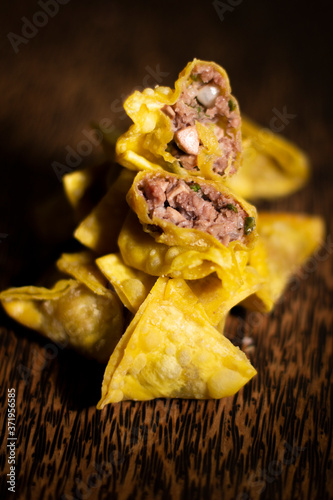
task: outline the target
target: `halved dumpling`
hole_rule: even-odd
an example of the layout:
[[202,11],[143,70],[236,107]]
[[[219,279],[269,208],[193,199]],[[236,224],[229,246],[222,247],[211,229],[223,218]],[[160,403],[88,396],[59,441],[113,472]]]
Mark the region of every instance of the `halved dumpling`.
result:
[[184,68],[175,84],[175,90],[165,87],[157,87],[140,92],[136,91],[127,99],[124,105],[126,111],[134,123],[127,132],[119,138],[116,147],[117,161],[125,167],[135,170],[163,168],[181,175],[189,174],[218,179],[231,175],[239,168],[242,146],[240,125],[241,121],[237,100],[232,96],[228,77],[224,69],[215,63],[195,59]]
[[254,207],[237,197],[222,184],[197,178],[195,182],[191,177],[183,178],[176,175],[162,172],[139,172],[135,178],[127,196],[128,203],[135,212],[143,225],[145,231],[149,232],[157,241],[169,245],[180,245],[198,249],[229,247],[233,251],[237,249],[245,250],[253,246],[257,234],[256,229],[256,211]]

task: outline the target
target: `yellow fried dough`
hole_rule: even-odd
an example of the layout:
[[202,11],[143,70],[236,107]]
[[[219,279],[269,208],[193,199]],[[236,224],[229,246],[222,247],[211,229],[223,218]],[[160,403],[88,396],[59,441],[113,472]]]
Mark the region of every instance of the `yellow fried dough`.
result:
[[177,279],[159,278],[147,298],[141,306],[116,348],[110,359],[105,372],[102,388],[102,396],[97,408],[102,409],[106,404],[129,399],[140,400],[147,400],[159,397],[175,397],[203,399],[208,398],[219,398],[232,395],[254,376],[256,372],[243,352],[211,326],[202,307],[189,288],[186,296],[179,292]]

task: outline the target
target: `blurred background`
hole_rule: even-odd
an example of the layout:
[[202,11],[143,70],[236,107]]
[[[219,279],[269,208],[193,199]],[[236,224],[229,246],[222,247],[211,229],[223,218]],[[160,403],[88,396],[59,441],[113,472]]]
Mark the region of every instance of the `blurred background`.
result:
[[[172,86],[180,71],[193,57],[216,61],[228,71],[234,95],[238,98],[242,111],[266,128],[277,112],[293,115],[281,133],[309,153],[314,174],[312,182],[331,190],[332,174],[331,150],[332,118],[332,34],[330,14],[317,5],[300,2],[253,0],[142,2],[119,1],[45,0],[16,0],[0,7],[0,48],[1,52],[0,105],[0,288],[36,282],[42,270],[62,252],[74,246],[69,239],[73,226],[70,209],[62,196],[61,170],[80,168],[94,161],[102,153],[89,134],[92,120],[121,130],[129,125],[120,104],[134,89],[159,84]],[[274,202],[276,208],[288,208],[288,204]],[[306,210],[309,206],[300,204],[299,209]],[[309,186],[307,199],[312,198]]]

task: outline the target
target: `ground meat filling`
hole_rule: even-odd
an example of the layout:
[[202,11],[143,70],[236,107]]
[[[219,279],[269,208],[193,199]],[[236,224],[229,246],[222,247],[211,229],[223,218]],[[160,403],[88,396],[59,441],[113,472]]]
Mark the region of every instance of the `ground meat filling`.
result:
[[[182,92],[177,102],[172,106],[168,105],[163,108],[164,113],[171,118],[174,132],[174,139],[168,146],[169,152],[178,159],[183,167],[188,170],[198,170],[197,163],[197,156],[201,145],[195,125],[196,120],[205,125],[215,124],[215,132],[221,148],[221,157],[215,161],[213,168],[215,172],[222,175],[231,160],[232,164],[237,154],[241,149],[241,133],[236,130],[240,124],[240,116],[235,110],[236,106],[232,96],[225,89],[226,85],[224,79],[220,73],[209,65],[197,65],[193,70],[189,79],[190,83]],[[230,174],[235,173],[235,168],[231,166]]]
[[147,202],[148,213],[151,218],[156,217],[166,220],[182,228],[194,228],[211,234],[226,246],[232,241],[237,240],[243,241],[248,232],[249,224],[251,219],[238,202],[230,196],[222,194],[209,184],[197,183],[191,180],[185,180],[172,177],[157,176],[144,178],[140,183],[139,188]]

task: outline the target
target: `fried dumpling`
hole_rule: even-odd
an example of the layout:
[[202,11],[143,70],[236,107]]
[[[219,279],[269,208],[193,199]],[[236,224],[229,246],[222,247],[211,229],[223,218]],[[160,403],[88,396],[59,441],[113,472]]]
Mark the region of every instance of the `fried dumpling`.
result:
[[240,164],[242,147],[241,134],[241,119],[237,100],[232,96],[228,77],[224,69],[215,63],[193,59],[180,74],[174,89],[158,86],[154,89],[146,89],[142,92],[136,91],[125,101],[124,108],[134,123],[127,132],[118,139],[116,147],[116,158],[120,164],[133,170],[167,169],[180,175],[199,175],[206,178],[219,180],[236,172]]
[[300,188],[308,181],[310,171],[309,160],[306,154],[295,145],[280,135],[259,126],[249,119],[242,117],[243,158],[241,167],[235,176],[226,179],[226,183],[233,191],[246,199],[254,200],[259,198],[268,199],[288,195]]
[[123,304],[128,309],[133,313],[136,313],[140,306],[147,296],[154,283],[156,278],[141,271],[126,265],[119,253],[105,255],[97,259],[96,264],[112,285]]
[[[101,409],[108,403],[126,400],[147,400],[159,397],[174,397],[204,399],[209,398],[220,398],[232,395],[254,376],[256,372],[243,352],[236,347],[213,327],[209,324],[204,310],[191,290],[185,295],[178,290],[178,279],[159,278],[122,337],[110,359],[105,372],[102,388],[102,397],[97,407]],[[182,281],[181,291],[184,285]]]
[[138,219],[134,213],[130,211],[119,234],[118,243],[122,258],[125,264],[153,276],[165,276],[193,280],[202,278],[212,273],[216,272],[225,285],[230,289],[238,288],[242,282],[241,270],[248,258],[245,251],[233,252],[222,244],[220,249],[212,247],[202,250],[179,246],[169,246],[165,244],[156,242],[148,233],[144,232]]
[[203,250],[211,248],[228,248],[232,251],[239,249],[244,250],[253,246],[257,236],[256,225],[256,209],[242,199],[238,198],[221,183],[199,179],[195,183],[192,177],[183,178],[176,175],[159,172],[139,172],[135,178],[127,196],[127,200],[130,206],[137,215],[145,231],[151,234],[157,242]]
[[293,274],[300,268],[319,246],[323,242],[325,231],[323,220],[319,217],[302,214],[260,212],[258,218],[259,242],[250,253],[249,264],[266,280],[261,289],[244,301],[244,305],[251,309],[266,312],[270,311],[279,299]]
[[56,343],[71,347],[88,357],[93,358],[101,362],[107,361],[123,332],[123,316],[122,305],[114,292],[106,288],[106,281],[98,269],[93,263],[92,257],[87,251],[80,254],[64,254],[58,262],[59,268],[64,272],[78,278],[72,279],[60,280],[50,289],[44,287],[28,286],[17,288],[11,288],[0,293],[0,301],[7,314],[20,323],[27,327],[37,331]]
[[96,206],[79,225],[75,231],[74,235],[77,240],[90,249],[101,255],[117,250],[117,240],[120,229],[128,211],[128,206],[126,202],[126,194],[132,183],[135,174],[123,168],[118,177],[101,200]]

